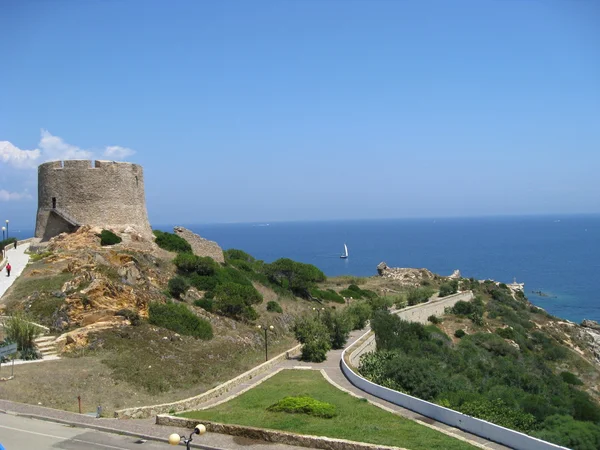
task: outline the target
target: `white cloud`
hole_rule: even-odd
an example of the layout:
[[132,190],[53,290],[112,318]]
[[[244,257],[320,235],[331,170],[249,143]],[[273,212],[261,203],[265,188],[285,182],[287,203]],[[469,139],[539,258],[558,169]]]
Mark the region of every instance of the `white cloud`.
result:
[[39,143],[42,153],[42,158],[44,161],[73,159],[89,159],[93,157],[93,152],[79,148],[79,147],[66,143],[62,138],[53,135],[46,130],[41,129],[41,139]]
[[123,159],[134,154],[136,152],[131,149],[126,147],[116,146],[107,146],[105,150],[103,155],[108,158],[112,160],[117,159]]
[[[9,166],[20,169],[34,169],[40,164],[47,161],[78,159],[96,159],[93,149],[84,149],[66,142],[61,137],[52,135],[48,130],[42,129],[39,144],[39,148],[32,150],[24,150],[20,149],[8,141],[0,141],[0,161]],[[113,160],[121,160],[134,154],[134,150],[126,147],[118,146],[106,146],[102,152],[103,157]],[[4,165],[0,165],[1,170]]]
[[6,164],[19,168],[34,168],[38,164],[38,160],[40,157],[40,150],[37,149],[33,150],[21,150],[8,141],[0,141],[0,161]]
[[18,193],[14,192],[10,192],[3,189],[0,189],[0,201],[12,201],[19,200],[30,199],[33,197],[27,192]]

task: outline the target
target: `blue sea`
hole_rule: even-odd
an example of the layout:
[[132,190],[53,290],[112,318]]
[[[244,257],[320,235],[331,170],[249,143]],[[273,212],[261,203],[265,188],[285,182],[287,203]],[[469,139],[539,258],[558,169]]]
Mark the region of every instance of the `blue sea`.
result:
[[[513,281],[524,282],[526,294],[530,301],[556,316],[577,322],[585,319],[600,320],[600,215],[561,216],[378,220],[311,222],[290,222],[251,224],[187,225],[193,231],[208,239],[218,242],[222,248],[239,248],[267,262],[284,257],[316,265],[328,276],[346,275],[369,276],[376,275],[376,265],[382,261],[393,267],[425,268],[442,275],[449,275],[458,268],[463,276],[479,279],[492,279],[508,283]],[[349,247],[349,259],[339,259],[344,243]],[[546,296],[537,295],[531,291],[542,291]],[[170,232],[173,227],[158,227]]]
[[[500,217],[477,218],[365,220],[231,224],[183,225],[204,237],[217,242],[223,249],[239,248],[267,262],[284,257],[316,265],[328,276],[346,275],[375,276],[377,264],[384,260],[391,267],[425,268],[442,275],[449,275],[458,268],[463,276],[479,279],[490,279],[510,283],[514,279],[525,284],[525,292],[530,301],[556,316],[577,322],[585,319],[600,320],[600,215],[572,216]],[[32,230],[14,230],[11,235],[23,238],[32,236]],[[349,259],[339,259],[344,243],[349,247]],[[154,227],[166,231],[172,231],[173,225]],[[546,296],[539,296],[531,291],[542,291]]]

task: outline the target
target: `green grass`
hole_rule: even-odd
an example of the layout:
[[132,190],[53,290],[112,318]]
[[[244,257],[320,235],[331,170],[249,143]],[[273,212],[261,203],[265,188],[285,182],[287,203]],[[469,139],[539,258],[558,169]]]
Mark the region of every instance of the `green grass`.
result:
[[[230,401],[208,410],[190,412],[181,414],[183,417],[209,420],[222,423],[234,424],[287,431],[302,434],[321,436],[400,447],[417,450],[442,449],[446,450],[471,449],[475,447],[407,419],[385,411],[362,400],[340,391],[325,380],[320,372],[309,370],[284,370],[265,382]],[[267,411],[268,407],[286,397],[304,395],[336,406],[339,415],[328,419],[310,416]]]
[[26,278],[18,279],[14,284],[9,298],[12,299],[21,300],[26,298],[30,295],[37,291],[41,293],[44,292],[50,293],[54,291],[59,291],[66,282],[73,278],[72,273],[62,273],[46,277]]

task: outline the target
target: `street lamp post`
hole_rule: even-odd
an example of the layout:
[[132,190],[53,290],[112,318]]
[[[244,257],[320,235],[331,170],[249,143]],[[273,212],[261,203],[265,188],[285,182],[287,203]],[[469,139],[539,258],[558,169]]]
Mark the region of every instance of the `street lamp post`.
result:
[[257,328],[260,329],[264,330],[265,348],[265,361],[268,361],[268,334],[267,334],[269,330],[272,331],[274,330],[274,327],[271,325],[267,327],[266,325],[258,325]]
[[326,309],[324,307],[320,308],[317,308],[313,307],[313,311],[317,311],[316,312],[319,320],[320,318],[320,313]]
[[186,450],[190,450],[191,446],[192,438],[194,434],[203,435],[206,431],[206,427],[202,424],[198,424],[194,429],[194,431],[190,434],[188,438],[187,438],[176,433],[171,434],[168,439],[169,444],[174,446],[178,445],[183,439],[183,443],[186,444]]
[[9,237],[9,221],[8,219],[4,222],[6,222],[6,239],[10,238]]
[[6,238],[5,235],[6,229],[7,228],[3,226],[2,228],[2,232],[3,240],[7,239]]

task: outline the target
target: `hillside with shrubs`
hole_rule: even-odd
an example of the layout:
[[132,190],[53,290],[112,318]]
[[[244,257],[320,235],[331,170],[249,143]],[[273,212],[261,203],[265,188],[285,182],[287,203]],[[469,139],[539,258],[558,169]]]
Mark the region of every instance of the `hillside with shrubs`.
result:
[[600,448],[600,407],[597,386],[600,374],[597,358],[582,335],[580,327],[553,317],[528,302],[521,291],[512,292],[506,285],[490,281],[462,280],[463,289],[472,289],[476,297],[470,302],[459,301],[442,316],[431,316],[429,325],[406,322],[385,310],[375,311],[370,324],[376,336],[377,352],[362,356],[359,370],[362,375],[379,384],[497,424],[577,450],[592,450]]

